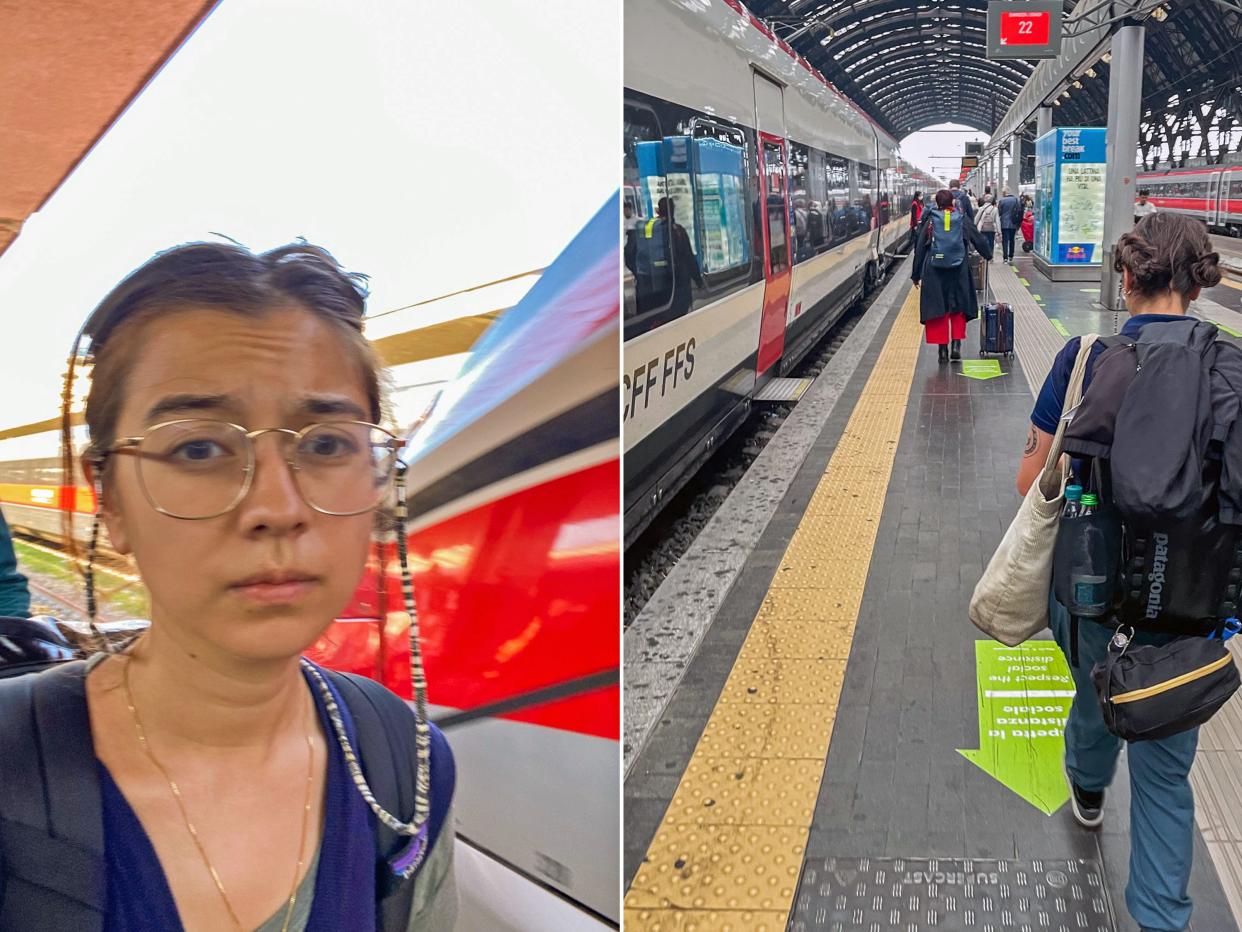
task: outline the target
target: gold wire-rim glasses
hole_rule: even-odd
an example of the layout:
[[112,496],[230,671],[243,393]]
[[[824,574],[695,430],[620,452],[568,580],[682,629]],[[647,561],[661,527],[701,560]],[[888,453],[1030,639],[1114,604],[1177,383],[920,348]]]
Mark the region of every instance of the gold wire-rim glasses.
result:
[[[181,418],[152,425],[144,435],[117,439],[95,459],[96,468],[101,472],[108,457],[115,454],[132,454],[138,457],[137,469],[139,484],[148,503],[159,513],[181,520],[209,520],[231,512],[242,502],[250,491],[257,466],[256,438],[267,433],[277,433],[293,439],[294,443],[285,442],[285,461],[289,468],[299,495],[308,506],[319,513],[331,516],[353,516],[372,511],[383,499],[392,481],[404,442],[386,429],[370,422],[355,420],[336,420],[312,423],[299,430],[275,427],[250,430],[231,422],[206,418]],[[225,508],[207,515],[186,516],[169,510],[157,503],[148,488],[141,465],[144,454],[140,447],[143,441],[159,430],[176,424],[209,423],[231,428],[244,438],[247,458],[239,491]],[[375,499],[366,507],[349,511],[334,511],[323,508],[311,501],[298,478],[301,469],[296,461],[296,451],[302,439],[318,428],[352,424],[382,433],[387,439],[381,446],[388,451],[388,459],[382,483],[378,485]]]

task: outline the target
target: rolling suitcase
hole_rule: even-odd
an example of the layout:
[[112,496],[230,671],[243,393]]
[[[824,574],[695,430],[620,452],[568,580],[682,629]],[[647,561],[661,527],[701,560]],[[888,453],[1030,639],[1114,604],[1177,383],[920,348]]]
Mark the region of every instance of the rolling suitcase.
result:
[[1014,352],[1014,325],[1012,306],[1004,302],[987,303],[987,289],[988,263],[981,261],[983,285],[979,288],[984,300],[980,333],[980,355],[991,353],[1012,357]]
[[1006,303],[988,303],[983,309],[980,339],[980,354],[1003,354],[1010,358],[1014,351],[1014,324],[1012,307]]

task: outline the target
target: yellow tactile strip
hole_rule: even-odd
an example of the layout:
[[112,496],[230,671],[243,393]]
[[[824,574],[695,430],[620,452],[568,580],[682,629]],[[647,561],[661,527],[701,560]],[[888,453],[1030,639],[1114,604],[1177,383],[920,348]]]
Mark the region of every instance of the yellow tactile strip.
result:
[[848,656],[903,422],[921,336],[917,291],[909,292],[850,419],[785,554],[657,832],[625,898],[624,928],[629,932],[752,932],[785,929],[820,786]]

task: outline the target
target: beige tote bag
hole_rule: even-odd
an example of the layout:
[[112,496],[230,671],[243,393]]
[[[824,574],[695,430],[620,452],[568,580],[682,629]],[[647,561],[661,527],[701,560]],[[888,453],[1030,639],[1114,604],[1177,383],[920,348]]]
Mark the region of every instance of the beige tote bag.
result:
[[1083,335],[1068,387],[1062,413],[1044,468],[1029,490],[1018,512],[990,561],[973,593],[969,609],[970,621],[984,633],[1008,646],[1017,646],[1048,626],[1048,600],[1052,574],[1053,554],[1069,471],[1069,458],[1062,459],[1063,436],[1069,417],[1081,401],[1085,365],[1097,335]]

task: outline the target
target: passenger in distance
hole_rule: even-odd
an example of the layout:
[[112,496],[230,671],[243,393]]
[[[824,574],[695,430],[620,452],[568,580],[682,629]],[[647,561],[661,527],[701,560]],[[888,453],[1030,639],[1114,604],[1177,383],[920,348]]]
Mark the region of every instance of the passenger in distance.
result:
[[[382,366],[362,334],[366,289],[324,251],[303,242],[257,255],[234,245],[201,243],[172,248],[149,261],[112,290],[86,322],[92,368],[85,417],[90,441],[80,458],[113,550],[134,556],[151,597],[151,626],[124,649],[0,682],[0,813],[0,929],[321,930],[450,930],[458,908],[452,861],[453,758],[445,740],[426,719],[419,654],[412,664],[418,712],[375,682],[333,673],[300,658],[348,604],[362,575],[374,533],[391,531],[391,495],[404,481],[398,440],[383,427],[387,405]],[[51,705],[60,728],[42,731],[32,710]],[[48,877],[47,866],[64,862],[64,876]],[[66,460],[72,449],[64,410]],[[64,398],[72,398],[73,360]],[[399,505],[396,534],[406,533]]]
[[989,262],[993,254],[988,242],[976,229],[970,217],[954,209],[955,199],[951,190],[941,189],[935,194],[935,206],[925,211],[918,231],[912,274],[914,286],[920,289],[920,320],[925,325],[926,343],[938,345],[938,359],[942,363],[961,360],[961,340],[965,338],[966,323],[978,317],[978,304],[966,257],[966,242],[971,243]]
[[999,223],[999,215],[997,207],[993,203],[993,196],[989,193],[985,193],[983,197],[983,205],[976,216],[976,220],[978,228],[988,242],[989,250],[994,254],[996,234]]
[[[1194,840],[1194,798],[1188,776],[1197,750],[1198,727],[1163,739],[1129,743],[1127,754],[1130,783],[1130,864],[1126,903],[1133,917],[1144,930],[1182,930],[1188,926],[1192,905],[1188,892]],[[1182,320],[1202,288],[1218,285],[1222,275],[1202,220],[1164,213],[1150,216],[1119,240],[1115,253],[1130,316],[1120,334],[1136,341],[1149,324]],[[1064,606],[1049,592],[1049,616],[1051,631],[1069,662],[1077,690],[1065,729],[1065,764],[1071,790],[1071,807],[1076,822],[1088,829],[1102,824],[1105,789],[1111,784],[1123,742],[1106,728],[1090,673],[1093,666],[1105,657],[1115,626],[1082,617],[1077,626],[1077,664],[1072,663],[1072,622]],[[1080,343],[1076,336],[1058,353],[1036,401],[1017,479],[1017,490],[1024,496],[1040,473],[1051,447]],[[1172,635],[1137,630],[1131,644],[1166,644]],[[1096,361],[1106,348],[1098,341],[1092,347],[1085,372],[1084,391],[1089,391]]]
[[1003,262],[1013,262],[1015,249],[1016,232],[1020,226],[1023,214],[1022,206],[1018,198],[1013,195],[1008,188],[1004,188],[1002,196],[998,204],[998,209],[1002,239]]
[[1158,211],[1157,206],[1149,200],[1149,191],[1146,189],[1139,190],[1137,200],[1134,206],[1134,221],[1136,224],[1145,217]]
[[959,210],[973,221],[975,213],[975,207],[972,199],[966,192],[961,189],[961,182],[957,179],[951,179],[949,185],[949,189]]
[[923,196],[922,191],[915,191],[912,199],[910,213],[910,236],[909,251],[913,251],[916,245],[917,233],[922,214],[924,209]]

